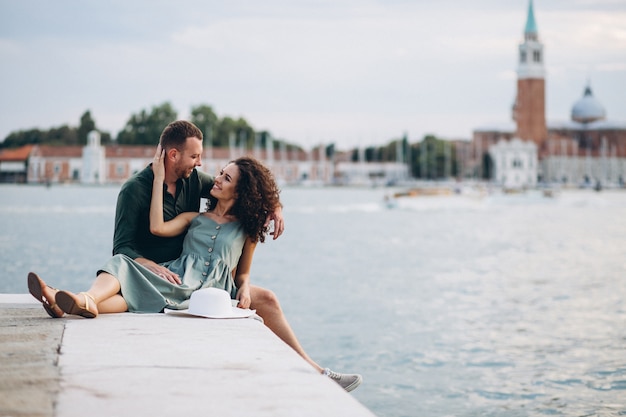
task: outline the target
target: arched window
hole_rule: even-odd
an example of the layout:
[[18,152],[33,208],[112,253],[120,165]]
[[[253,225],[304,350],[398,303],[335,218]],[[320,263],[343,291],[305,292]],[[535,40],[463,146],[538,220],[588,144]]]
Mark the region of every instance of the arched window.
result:
[[541,62],[541,51],[536,50],[534,51],[533,52],[533,61],[538,63]]

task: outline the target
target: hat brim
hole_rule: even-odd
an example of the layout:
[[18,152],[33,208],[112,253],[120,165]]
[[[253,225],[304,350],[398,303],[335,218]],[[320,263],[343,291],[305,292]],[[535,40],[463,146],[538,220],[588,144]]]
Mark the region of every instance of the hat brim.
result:
[[194,312],[190,312],[189,309],[182,310],[178,310],[164,309],[164,312],[167,314],[187,316],[208,318],[217,319],[227,319],[246,318],[254,316],[256,314],[256,310],[247,309],[243,309],[236,307],[231,307],[231,313],[227,315],[208,315]]

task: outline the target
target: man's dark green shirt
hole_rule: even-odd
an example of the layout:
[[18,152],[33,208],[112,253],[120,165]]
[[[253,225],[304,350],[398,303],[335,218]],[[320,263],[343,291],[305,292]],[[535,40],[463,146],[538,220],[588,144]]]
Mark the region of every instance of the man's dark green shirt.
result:
[[[116,210],[113,249],[113,254],[123,254],[133,259],[141,257],[160,263],[178,258],[181,252],[185,233],[175,237],[166,238],[153,235],[149,230],[149,214],[154,175],[150,165],[133,176],[123,184],[118,196]],[[213,177],[205,173],[194,170],[189,178],[178,180],[175,197],[166,191],[164,186],[163,208],[165,221],[170,220],[182,212],[200,212],[200,198],[207,198],[213,185]]]

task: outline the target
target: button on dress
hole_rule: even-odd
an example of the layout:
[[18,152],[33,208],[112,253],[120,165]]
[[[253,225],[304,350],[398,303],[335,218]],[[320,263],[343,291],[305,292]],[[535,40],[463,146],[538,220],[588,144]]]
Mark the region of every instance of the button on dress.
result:
[[202,288],[214,287],[226,290],[234,300],[237,290],[232,273],[239,261],[246,238],[241,222],[237,221],[220,224],[205,215],[198,215],[192,221],[185,237],[181,255],[178,259],[160,264],[179,275],[182,285],[173,284],[157,275],[127,256],[119,254],[110,259],[98,272],[106,272],[116,277],[121,284],[121,293],[127,304],[130,312],[145,313],[161,312],[164,308],[175,309],[187,309],[190,295],[195,291]]

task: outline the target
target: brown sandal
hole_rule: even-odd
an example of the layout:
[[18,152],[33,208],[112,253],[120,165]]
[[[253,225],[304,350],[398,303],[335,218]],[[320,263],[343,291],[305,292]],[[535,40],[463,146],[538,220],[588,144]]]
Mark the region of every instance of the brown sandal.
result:
[[49,304],[53,300],[48,300],[43,294],[43,288],[46,287],[50,288],[53,290],[58,291],[57,289],[49,286],[34,272],[29,272],[28,277],[28,287],[30,294],[40,302],[41,302],[44,309],[50,317],[55,318],[60,318],[64,316],[64,311],[55,303]]
[[[97,305],[94,297],[85,291],[78,294],[79,295],[83,295],[84,299],[84,306],[80,306],[80,298],[76,295],[66,291],[59,291],[56,295],[55,299],[57,304],[66,314],[77,315],[87,318],[95,318],[98,314]],[[93,303],[93,305],[90,304],[90,299]]]

